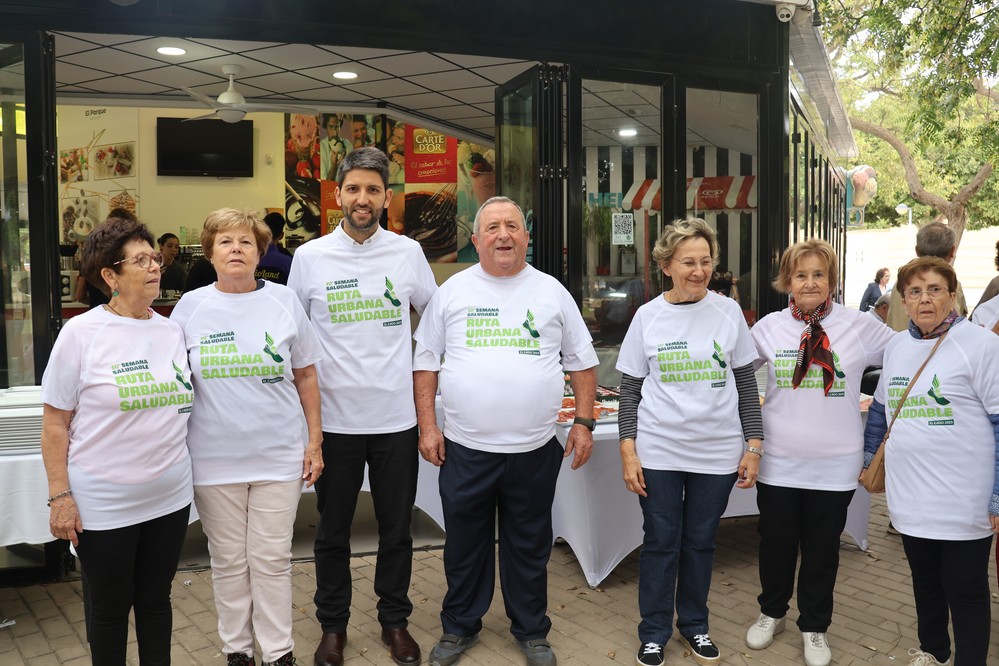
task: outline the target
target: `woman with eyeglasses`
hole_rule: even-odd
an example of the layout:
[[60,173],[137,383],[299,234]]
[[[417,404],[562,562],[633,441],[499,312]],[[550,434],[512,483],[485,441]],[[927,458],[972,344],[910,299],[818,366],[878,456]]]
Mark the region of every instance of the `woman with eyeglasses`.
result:
[[134,611],[140,663],[144,666],[169,665],[172,622],[170,590],[186,532],[193,495],[191,462],[185,440],[194,396],[181,327],[150,309],[159,292],[161,255],[153,250],[153,237],[145,226],[134,220],[111,217],[92,231],[83,246],[82,269],[86,277],[110,295],[109,303],[68,320],[58,336],[42,379],[43,423],[41,447],[48,480],[51,534],[72,542],[81,562],[86,594],[87,630],[93,664],[113,666],[125,665],[129,612]]
[[218,277],[216,283],[185,293],[170,316],[184,331],[198,397],[191,419],[188,442],[193,462],[195,504],[208,540],[219,637],[228,666],[253,666],[256,640],[262,662],[276,666],[294,665],[292,626],[291,541],[303,484],[313,485],[323,471],[320,397],[316,365],[326,355],[296,294],[285,285],[254,278],[258,263],[272,242],[271,229],[251,210],[222,209],[212,212],[205,221],[200,242]]
[[991,607],[988,570],[993,534],[999,532],[999,336],[959,316],[955,308],[957,277],[950,263],[935,257],[920,257],[900,268],[896,283],[911,321],[907,332],[899,332],[885,350],[882,373],[870,411],[865,433],[865,473],[895,413],[885,451],[887,503],[892,523],[900,533],[910,569],[916,607],[919,647],[908,649],[911,666],[949,665],[952,652],[947,617],[953,625],[955,666],[986,666],[990,641]]
[[713,229],[697,217],[667,225],[652,254],[673,287],[638,309],[624,339],[617,365],[622,374],[619,420],[620,450],[626,489],[638,495],[644,518],[644,538],[640,557],[638,649],[635,660],[641,666],[659,666],[665,662],[664,649],[672,634],[674,611],[681,640],[699,665],[719,664],[721,653],[709,637],[708,597],[717,529],[733,487],[752,488],[763,451],[759,398],[752,367],[756,354],[742,310],[736,301],[708,290],[720,250]]
[[825,634],[832,620],[834,588],[838,569],[840,541],[863,462],[862,417],[858,403],[864,368],[881,364],[883,351],[895,332],[871,316],[832,301],[838,282],[838,260],[830,243],[815,239],[794,244],[783,253],[774,289],[790,295],[788,308],[765,316],[751,330],[761,365],[766,363],[768,380],[762,412],[767,453],[761,462],[757,487],[759,547],[760,615],[747,632],[746,645],[753,650],[765,649],[783,629],[797,574],[798,627],[806,666],[826,666],[832,662],[832,651]]

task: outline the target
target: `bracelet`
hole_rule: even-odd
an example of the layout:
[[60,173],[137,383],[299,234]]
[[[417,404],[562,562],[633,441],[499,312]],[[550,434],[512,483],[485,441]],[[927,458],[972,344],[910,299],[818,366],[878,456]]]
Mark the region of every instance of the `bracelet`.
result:
[[764,450],[761,448],[752,446],[746,447],[746,452],[754,454],[762,458],[764,454]]
[[47,498],[46,502],[47,506],[51,507],[51,503],[56,500],[64,497],[72,495],[72,489],[68,489],[57,494]]

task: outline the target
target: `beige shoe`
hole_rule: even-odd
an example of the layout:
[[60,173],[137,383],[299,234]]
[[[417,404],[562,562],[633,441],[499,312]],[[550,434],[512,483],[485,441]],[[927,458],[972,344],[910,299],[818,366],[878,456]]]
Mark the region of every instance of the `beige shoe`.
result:
[[822,632],[802,632],[803,650],[804,660],[807,666],[829,666],[832,660],[832,656],[830,647],[826,638],[826,634]]
[[784,631],[785,627],[785,618],[774,618],[761,613],[756,622],[748,629],[746,637],[746,644],[750,649],[759,650],[766,648],[772,643],[775,635]]

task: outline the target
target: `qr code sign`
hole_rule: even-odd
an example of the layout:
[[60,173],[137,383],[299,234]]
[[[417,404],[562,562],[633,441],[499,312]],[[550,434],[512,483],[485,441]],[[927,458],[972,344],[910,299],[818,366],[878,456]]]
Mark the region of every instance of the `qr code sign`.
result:
[[632,213],[614,213],[612,216],[612,245],[634,245],[634,217]]

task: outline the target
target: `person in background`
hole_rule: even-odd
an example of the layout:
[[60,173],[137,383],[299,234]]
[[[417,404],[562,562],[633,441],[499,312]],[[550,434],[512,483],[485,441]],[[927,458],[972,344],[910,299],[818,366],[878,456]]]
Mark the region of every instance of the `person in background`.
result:
[[890,274],[890,270],[886,267],[878,270],[875,276],[875,280],[868,285],[860,301],[859,308],[860,312],[865,312],[874,306],[879,297],[885,294]]
[[160,268],[161,272],[160,291],[179,291],[183,289],[186,278],[183,268],[175,261],[180,249],[178,236],[171,233],[165,233],[157,240],[163,259],[163,264]]
[[351,125],[352,149],[356,150],[360,148],[370,146],[373,142],[368,122],[368,118],[362,114],[356,114],[352,116]]
[[891,296],[887,292],[878,297],[874,304],[874,306],[867,311],[879,321],[886,324],[889,309]]
[[[563,458],[574,454],[572,469],[580,468],[591,456],[597,356],[577,305],[559,281],[526,263],[529,238],[522,209],[508,197],[493,197],[482,205],[474,218],[472,241],[478,250],[480,263],[449,278],[427,306],[415,335],[414,374],[421,456],[440,468],[439,486],[447,536],[444,551],[444,568],[447,585],[441,612],[443,634],[427,660],[433,666],[451,666],[477,641],[494,593],[497,516],[498,511],[500,582],[511,631],[529,666],[555,666],[557,659],[547,637],[552,625],[547,613],[547,567],[553,542],[552,505]],[[564,390],[564,372],[568,374],[575,394],[576,414],[564,451],[554,429]],[[444,416],[444,434],[437,426],[435,404],[439,377]],[[477,331],[485,345],[470,345],[468,337]]]
[[[916,237],[915,253],[917,257],[934,256],[942,259],[953,265],[957,249],[956,233],[946,224],[941,222],[932,222],[922,226],[918,231]],[[898,289],[892,289],[888,317],[885,322],[895,331],[904,331],[908,329],[909,317],[901,295]],[[961,284],[958,281],[955,306],[960,316],[967,316],[968,310]]]
[[270,229],[253,212],[224,208],[207,216],[200,240],[219,277],[213,285],[184,293],[170,317],[183,328],[198,398],[191,417],[187,441],[192,457],[195,502],[209,546],[219,636],[228,666],[253,666],[254,637],[259,644],[263,663],[278,666],[294,665],[292,630],[291,542],[303,481],[311,487],[322,473],[320,396],[315,366],[325,355],[294,291],[253,277],[259,256],[272,245]]
[[125,666],[130,611],[134,611],[139,660],[145,666],[169,665],[172,622],[170,592],[187,528],[193,495],[191,461],[185,439],[194,395],[181,328],[149,308],[159,293],[161,255],[153,249],[154,238],[145,226],[134,220],[109,218],[89,234],[83,246],[82,269],[88,280],[111,293],[109,303],[67,320],[58,337],[42,379],[43,419],[41,449],[49,486],[50,526],[52,536],[73,542],[83,569],[88,636],[93,664],[100,666]]
[[278,241],[282,238],[286,219],[279,213],[273,212],[266,215],[263,221],[270,230],[271,238],[265,254],[259,258],[255,274],[256,278],[263,279],[286,286],[291,267],[292,261],[290,252],[278,245]]
[[[714,232],[701,218],[691,218],[668,225],[653,250],[653,258],[673,284],[671,289],[639,308],[623,341],[616,368],[622,372],[618,429],[625,487],[638,496],[644,519],[644,536],[640,559],[639,604],[642,620],[638,628],[640,647],[635,661],[641,666],[661,666],[664,662],[664,648],[672,634],[674,608],[681,640],[697,663],[707,666],[721,662],[720,652],[708,635],[708,600],[717,528],[733,487],[751,488],[755,483],[761,457],[763,431],[758,390],[752,365],[758,356],[739,303],[708,288],[720,249]],[[685,359],[676,370],[664,369],[664,349],[667,358]],[[683,366],[691,363],[710,370],[685,374]]]
[[762,411],[767,454],[761,461],[757,485],[760,583],[760,615],[747,632],[746,643],[751,650],[765,649],[783,629],[797,574],[798,627],[802,637],[804,660],[807,666],[827,666],[833,659],[826,633],[832,619],[834,588],[838,569],[840,540],[863,460],[862,429],[859,395],[864,368],[881,364],[883,352],[894,332],[868,315],[831,301],[838,282],[838,258],[828,242],[815,239],[791,245],[782,255],[774,289],[790,295],[789,307],[762,318],[751,330],[760,360],[756,364],[768,364],[768,382]]
[[416,494],[419,459],[416,411],[414,407],[410,307],[422,314],[437,286],[421,246],[413,239],[383,230],[378,223],[393,194],[388,187],[389,164],[385,153],[372,146],[351,151],[340,164],[335,195],[345,218],[331,233],[302,245],[296,251],[288,283],[306,309],[329,357],[318,364],[323,413],[323,457],[327,470],[315,485],[320,519],[315,539],[316,616],[324,633],[314,655],[315,666],[342,666],[351,602],[350,530],[366,464],[379,534],[374,586],[382,641],[389,646],[393,661],[404,666],[421,662],[420,648],[406,627],[413,608],[409,595],[413,553],[410,526]]
[[[81,272],[78,278],[74,297],[76,301],[88,305],[91,309],[105,304],[109,302],[109,297],[99,286],[91,283]],[[137,221],[136,216],[129,210],[122,208],[113,208],[107,217],[134,221]]]
[[[999,295],[999,276],[995,276],[988,284],[982,294],[973,312],[976,312],[979,306]],[[999,270],[999,240],[996,243],[996,255],[994,261],[997,270]]]
[[988,570],[993,534],[999,532],[999,336],[965,320],[956,310],[957,277],[950,263],[935,257],[922,257],[900,268],[895,290],[902,292],[911,323],[908,331],[895,336],[885,350],[882,376],[875,393],[864,435],[865,445],[864,475],[912,378],[916,378],[885,444],[886,498],[892,523],[900,534],[911,574],[916,611],[919,647],[909,649],[910,666],[937,666],[950,663],[952,651],[948,625],[953,624],[955,666],[985,666],[989,661],[991,606]]

